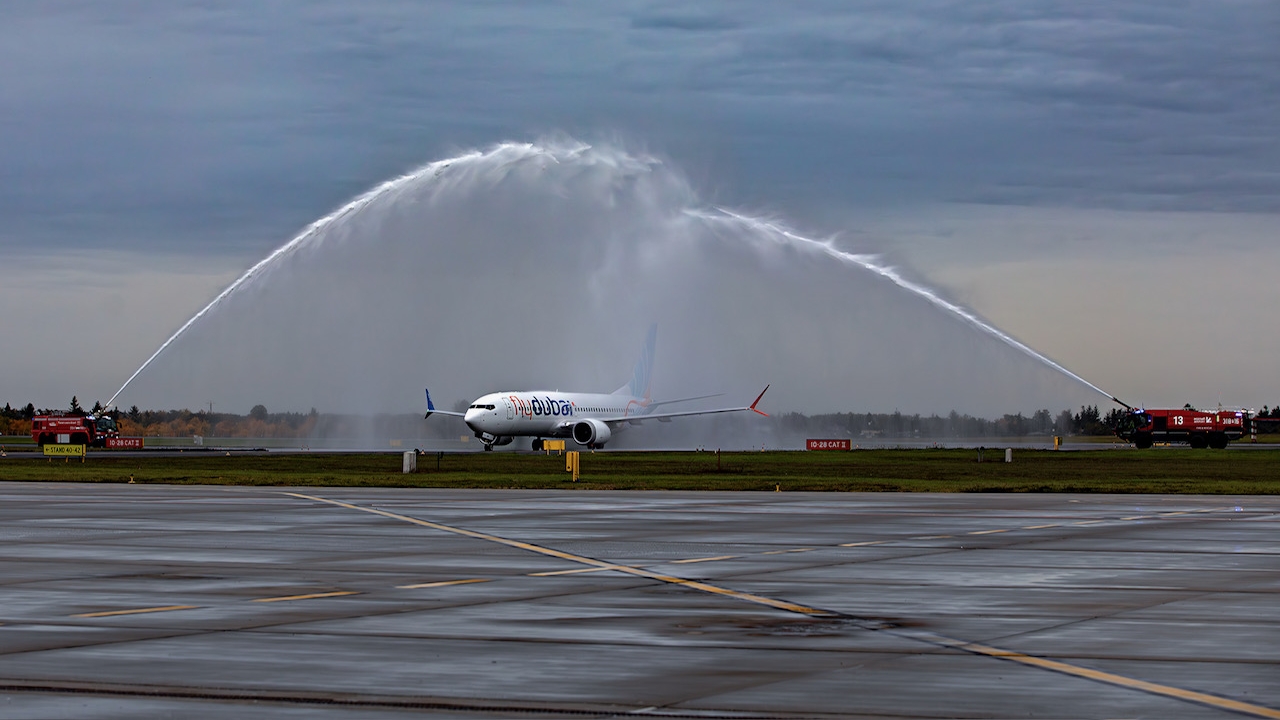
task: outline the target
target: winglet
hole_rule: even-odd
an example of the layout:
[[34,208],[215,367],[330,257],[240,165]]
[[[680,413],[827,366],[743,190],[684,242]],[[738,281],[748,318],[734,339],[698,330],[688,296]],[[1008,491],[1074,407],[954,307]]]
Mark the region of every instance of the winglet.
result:
[[761,415],[768,417],[768,414],[757,409],[758,404],[771,385],[766,385],[766,387],[749,407],[748,409]]
[[424,414],[424,419],[428,419],[435,410],[434,405],[430,397],[429,388],[424,388],[426,395],[427,411],[425,415]]

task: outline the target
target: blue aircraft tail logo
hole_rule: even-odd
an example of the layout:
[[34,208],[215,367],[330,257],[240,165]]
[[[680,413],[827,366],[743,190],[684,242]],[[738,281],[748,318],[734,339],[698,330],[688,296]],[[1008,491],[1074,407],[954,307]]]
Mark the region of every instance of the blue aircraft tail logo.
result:
[[655,354],[657,325],[653,324],[649,329],[641,355],[635,367],[631,381],[625,386],[616,391],[617,395],[625,392],[634,397],[649,399],[650,395],[653,363]]

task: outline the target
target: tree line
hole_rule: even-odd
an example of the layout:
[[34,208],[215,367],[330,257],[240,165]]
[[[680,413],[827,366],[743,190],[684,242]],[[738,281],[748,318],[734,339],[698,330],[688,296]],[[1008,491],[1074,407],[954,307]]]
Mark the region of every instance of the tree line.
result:
[[[1007,414],[991,420],[953,411],[945,416],[895,413],[842,413],[811,415],[787,413],[773,419],[784,431],[812,436],[829,435],[852,437],[920,438],[924,439],[1045,436],[1110,436],[1126,411],[1117,407],[1103,414],[1097,405],[1083,406],[1076,412],[1065,410],[1055,414],[1044,408],[1029,415]],[[142,410],[135,405],[124,411],[113,409],[108,414],[115,418],[122,436],[276,438],[342,437],[370,433],[402,434],[405,423],[411,423],[415,416],[380,416],[372,418],[352,415],[320,413],[313,407],[309,412],[269,412],[263,404],[255,405],[247,415],[182,410]],[[38,409],[31,403],[16,409],[8,403],[0,410],[0,435],[29,435],[31,417],[58,412],[74,414],[103,414],[100,403],[86,411],[74,396],[66,409]],[[1280,419],[1280,404],[1274,407],[1264,406],[1256,417]],[[437,426],[441,437],[454,436],[457,428]]]
[[924,439],[1044,436],[1091,435],[1110,435],[1125,412],[1118,409],[1103,416],[1096,405],[1081,407],[1078,412],[1063,410],[1055,415],[1049,409],[1041,409],[1028,416],[1021,414],[1007,414],[995,419],[982,418],[953,411],[946,416],[895,413],[839,413],[808,416],[797,413],[784,414],[780,419],[786,431],[811,435],[824,434],[851,437],[919,438]]
[[[1046,436],[1109,436],[1126,413],[1118,407],[1103,414],[1097,405],[1084,405],[1077,411],[1063,410],[1055,415],[1045,408],[1029,415],[1015,414],[989,419],[957,413],[930,415],[891,413],[837,413],[820,415],[784,414],[773,420],[786,432],[859,438],[963,438]],[[110,410],[122,436],[153,437],[204,437],[279,438],[341,437],[401,427],[413,416],[380,416],[371,419],[356,415],[322,414],[313,407],[308,413],[272,413],[263,405],[254,405],[247,415],[185,410],[142,410],[136,404],[127,410]],[[39,409],[30,403],[16,409],[7,402],[0,412],[0,434],[7,436],[30,436],[32,416],[62,413],[87,415],[105,413],[99,403],[85,411],[75,396],[66,409]],[[1280,406],[1264,406],[1257,417],[1280,419]],[[454,429],[441,428],[442,437],[452,436]]]

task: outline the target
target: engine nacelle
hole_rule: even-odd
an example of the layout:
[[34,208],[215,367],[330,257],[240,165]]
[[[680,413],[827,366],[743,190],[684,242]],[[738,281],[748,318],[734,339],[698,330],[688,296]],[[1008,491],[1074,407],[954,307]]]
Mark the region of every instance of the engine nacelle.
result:
[[595,419],[585,419],[574,424],[572,430],[572,438],[576,443],[593,447],[599,447],[605,444],[611,437],[611,432],[607,424]]

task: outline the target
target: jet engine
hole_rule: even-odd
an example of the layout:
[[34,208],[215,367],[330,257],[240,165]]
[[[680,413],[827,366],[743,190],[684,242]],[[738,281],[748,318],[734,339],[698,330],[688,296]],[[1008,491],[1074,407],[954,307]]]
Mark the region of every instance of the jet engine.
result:
[[611,432],[607,424],[595,419],[585,419],[574,424],[572,430],[572,438],[576,443],[594,448],[603,446],[611,437]]

